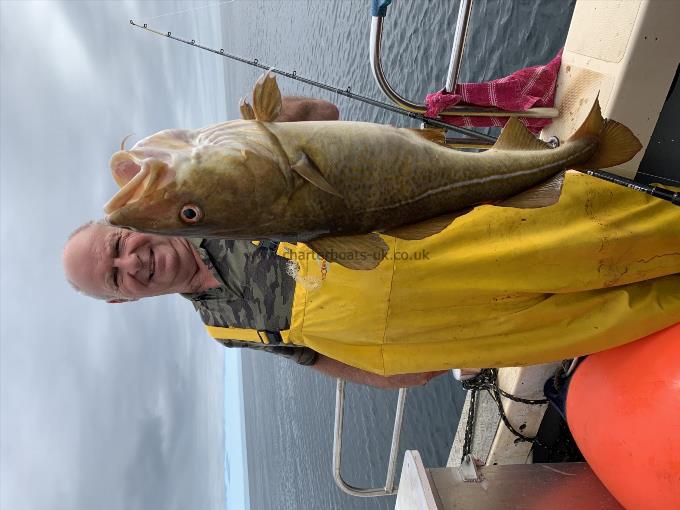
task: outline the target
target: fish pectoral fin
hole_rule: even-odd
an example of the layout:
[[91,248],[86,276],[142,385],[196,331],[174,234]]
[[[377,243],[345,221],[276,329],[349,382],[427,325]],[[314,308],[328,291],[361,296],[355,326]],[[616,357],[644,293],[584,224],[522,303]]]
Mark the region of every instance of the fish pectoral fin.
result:
[[388,246],[378,234],[372,233],[364,235],[348,236],[326,237],[313,240],[305,243],[316,253],[329,262],[335,262],[349,269],[360,270],[368,270],[376,268],[387,254]]
[[336,190],[333,185],[329,183],[311,159],[303,152],[302,155],[295,164],[291,165],[291,169],[295,171],[298,175],[318,188],[330,194],[343,198],[341,193]]
[[405,128],[410,131],[425,139],[433,142],[439,145],[446,145],[446,133],[444,129],[440,128]]
[[449,214],[429,219],[421,222],[398,227],[384,231],[383,234],[406,240],[420,240],[443,231],[448,226],[457,218],[466,214],[472,210],[472,208],[466,208],[466,209]]
[[513,117],[509,119],[496,142],[490,150],[538,150],[551,149],[550,145],[534,136],[518,119]]
[[255,120],[255,113],[251,105],[247,102],[246,98],[241,98],[239,104],[239,108],[242,119],[247,120]]
[[561,172],[547,181],[507,199],[495,205],[502,207],[527,208],[538,208],[550,206],[558,202],[560,197],[564,180],[564,172]]
[[279,117],[282,106],[282,97],[274,75],[271,71],[267,71],[256,81],[253,91],[253,108],[255,119],[264,122],[273,122]]

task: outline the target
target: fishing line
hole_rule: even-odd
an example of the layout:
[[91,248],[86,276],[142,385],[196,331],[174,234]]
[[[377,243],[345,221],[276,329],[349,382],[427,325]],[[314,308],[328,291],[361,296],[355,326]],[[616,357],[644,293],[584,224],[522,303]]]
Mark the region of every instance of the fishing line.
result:
[[163,17],[175,15],[194,11],[213,6],[218,7],[227,4],[233,3],[236,0],[229,0],[218,3],[210,3],[196,7],[186,9],[178,11],[167,13],[162,14],[144,19],[148,21],[156,19]]
[[640,171],[638,171],[636,175],[644,175],[650,177],[656,178],[674,183],[680,184],[680,180],[673,179],[668,177],[665,177]]

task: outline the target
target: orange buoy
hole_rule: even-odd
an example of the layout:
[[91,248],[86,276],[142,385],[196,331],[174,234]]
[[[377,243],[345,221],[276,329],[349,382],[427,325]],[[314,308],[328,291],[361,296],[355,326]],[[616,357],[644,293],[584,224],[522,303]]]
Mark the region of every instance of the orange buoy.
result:
[[617,500],[628,510],[639,510],[680,508],[680,323],[676,325],[629,344],[594,354],[584,360],[573,375],[568,391],[566,409],[568,425],[582,453],[597,476]]

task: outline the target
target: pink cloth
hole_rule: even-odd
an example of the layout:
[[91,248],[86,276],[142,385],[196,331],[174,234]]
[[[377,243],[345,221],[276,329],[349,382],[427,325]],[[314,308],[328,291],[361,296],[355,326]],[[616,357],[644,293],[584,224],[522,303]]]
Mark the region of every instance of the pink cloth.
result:
[[[554,103],[556,81],[561,61],[562,49],[548,64],[521,69],[510,75],[500,79],[481,83],[465,83],[457,84],[453,93],[448,93],[444,90],[426,95],[427,117],[437,117],[440,112],[460,103],[477,106],[487,106],[496,107],[504,110],[523,111],[533,107],[552,107]],[[465,127],[503,127],[507,121],[507,117],[444,116],[441,120],[453,125]],[[532,132],[537,133],[545,126],[551,123],[552,119],[528,118],[519,118]]]

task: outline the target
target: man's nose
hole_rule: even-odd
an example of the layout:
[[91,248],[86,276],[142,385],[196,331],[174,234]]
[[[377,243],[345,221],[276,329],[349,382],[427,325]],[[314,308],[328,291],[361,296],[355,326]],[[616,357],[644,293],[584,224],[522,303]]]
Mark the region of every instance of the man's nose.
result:
[[129,274],[134,274],[138,272],[142,267],[142,263],[139,257],[134,253],[128,253],[114,259],[113,265],[123,271]]

